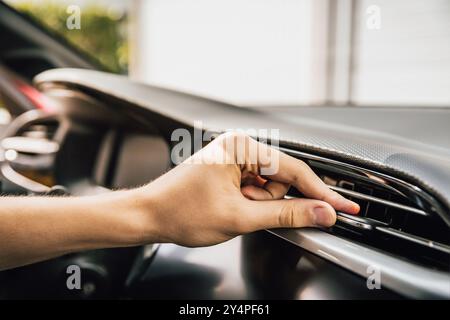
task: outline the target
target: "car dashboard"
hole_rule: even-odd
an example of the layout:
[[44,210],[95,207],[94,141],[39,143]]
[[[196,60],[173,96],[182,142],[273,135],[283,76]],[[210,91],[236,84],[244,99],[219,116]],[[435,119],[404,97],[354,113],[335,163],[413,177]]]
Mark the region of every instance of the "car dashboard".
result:
[[[171,244],[156,244],[124,251],[123,255],[133,257],[124,272],[111,268],[111,261],[119,258],[109,250],[91,255],[76,254],[61,259],[59,265],[49,262],[16,270],[11,273],[30,272],[51,266],[60,270],[71,261],[82,261],[103,293],[111,291],[116,282],[100,271],[99,266],[107,270],[106,274],[119,274],[124,284],[122,294],[130,298],[271,299],[435,298],[450,299],[450,147],[442,134],[449,134],[450,111],[429,109],[411,112],[411,124],[419,117],[423,128],[408,126],[408,110],[387,110],[392,116],[387,123],[373,120],[381,117],[386,110],[370,108],[354,113],[351,107],[339,109],[340,120],[333,110],[308,108],[292,110],[243,108],[197,96],[133,82],[125,77],[94,71],[71,69],[57,69],[44,72],[35,78],[35,85],[50,98],[54,112],[29,111],[16,118],[4,135],[1,146],[3,156],[0,171],[4,181],[2,188],[4,193],[52,195],[87,195],[141,185],[154,179],[172,167],[170,154],[175,142],[170,137],[174,129],[181,128],[193,131],[195,123],[201,120],[202,129],[216,134],[238,128],[279,129],[279,147],[281,151],[306,162],[330,188],[360,204],[361,214],[357,217],[339,213],[336,225],[331,228],[317,229],[279,229],[262,231],[239,237],[220,245],[204,248],[186,248]],[[367,279],[374,270],[382,275],[382,290],[367,290]],[[439,132],[420,138],[413,137],[424,129]],[[298,191],[291,189],[286,197],[304,197]]]

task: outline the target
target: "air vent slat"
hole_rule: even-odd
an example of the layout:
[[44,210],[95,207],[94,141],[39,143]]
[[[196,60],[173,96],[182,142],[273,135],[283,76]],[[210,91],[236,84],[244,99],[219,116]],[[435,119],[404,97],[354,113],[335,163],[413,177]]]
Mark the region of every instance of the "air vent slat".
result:
[[378,203],[382,204],[386,206],[391,207],[410,212],[425,216],[426,216],[430,215],[428,213],[422,210],[408,206],[393,202],[375,197],[370,195],[364,194],[354,191],[349,190],[339,187],[333,186],[329,186],[329,188],[339,193],[359,199]]
[[431,240],[420,237],[400,231],[395,229],[384,227],[380,227],[376,227],[377,230],[395,237],[401,238],[401,239],[414,242],[420,245],[425,246],[432,249],[438,250],[447,254],[450,254],[450,247],[446,245],[432,241]]
[[369,218],[362,218],[358,216],[355,216],[347,214],[341,212],[337,212],[337,219],[338,221],[346,223],[358,228],[365,230],[372,230],[376,226],[381,226],[386,225],[386,224],[379,221],[373,220]]

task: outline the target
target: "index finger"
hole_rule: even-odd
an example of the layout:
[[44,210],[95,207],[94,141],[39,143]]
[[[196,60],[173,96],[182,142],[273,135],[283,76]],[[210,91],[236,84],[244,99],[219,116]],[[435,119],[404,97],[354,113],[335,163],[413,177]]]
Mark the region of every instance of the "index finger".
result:
[[[358,204],[345,198],[336,192],[330,189],[314,172],[306,163],[271,147],[260,143],[261,151],[264,152],[266,151],[271,153],[269,159],[277,159],[278,163],[278,169],[272,174],[265,176],[271,179],[277,181],[291,184],[306,196],[306,197],[324,201],[330,204],[337,210],[346,212],[352,214],[357,214],[360,209]],[[272,150],[264,150],[264,148],[269,148]]]

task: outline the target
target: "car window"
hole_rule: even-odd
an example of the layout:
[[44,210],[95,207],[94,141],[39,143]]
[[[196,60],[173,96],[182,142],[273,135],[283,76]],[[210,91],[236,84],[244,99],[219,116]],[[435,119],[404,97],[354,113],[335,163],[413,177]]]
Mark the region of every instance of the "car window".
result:
[[[383,105],[450,106],[450,1],[446,0],[385,0],[379,1],[363,0],[356,2],[354,24],[354,34],[352,55],[351,78],[352,84],[350,95],[351,101],[359,105]],[[370,15],[374,16],[380,10],[380,25],[376,26],[370,19]]]
[[128,42],[126,1],[82,1],[78,0],[70,1],[54,1],[44,0],[40,1],[18,0],[7,0],[5,2],[20,12],[26,15],[54,33],[62,37],[74,46],[101,63],[108,70],[118,73],[128,73]]
[[[205,0],[101,1],[85,0],[55,1],[7,0],[9,4],[32,16],[97,58],[115,72],[128,73],[137,80],[222,100],[243,106],[323,106],[450,107],[450,1],[446,0],[283,0]],[[79,7],[81,16],[81,29],[67,29],[71,6]]]

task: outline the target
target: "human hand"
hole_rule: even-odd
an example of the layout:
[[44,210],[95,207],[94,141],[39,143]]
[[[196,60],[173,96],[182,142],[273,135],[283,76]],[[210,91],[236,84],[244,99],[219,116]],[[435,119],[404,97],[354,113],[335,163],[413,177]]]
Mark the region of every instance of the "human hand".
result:
[[[332,226],[336,220],[335,209],[352,214],[358,213],[360,207],[355,203],[346,199],[326,186],[305,163],[244,135],[233,133],[222,135],[181,164],[148,185],[137,189],[140,221],[142,238],[142,243],[163,242],[171,242],[187,246],[204,246],[220,243],[238,235],[269,228],[294,228],[312,226]],[[273,174],[262,176],[261,173],[270,163],[262,159],[261,154],[268,155],[271,161],[278,161],[278,170]],[[309,199],[283,199],[291,184],[303,193]],[[248,151],[254,148],[258,150],[256,159],[252,159]]]

